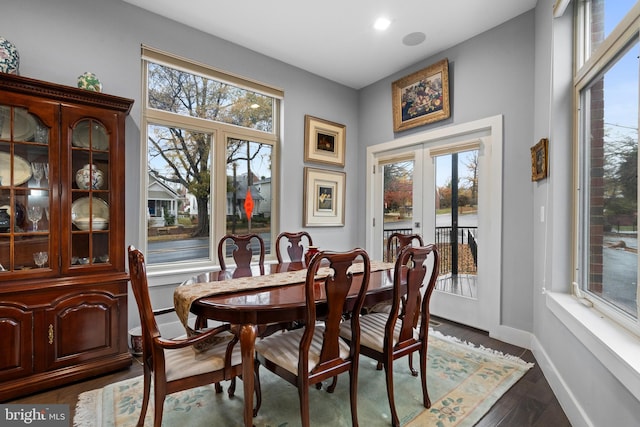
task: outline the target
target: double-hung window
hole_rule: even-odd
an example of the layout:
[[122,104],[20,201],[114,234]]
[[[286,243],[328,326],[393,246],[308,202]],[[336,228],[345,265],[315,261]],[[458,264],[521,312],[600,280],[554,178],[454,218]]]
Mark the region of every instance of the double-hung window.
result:
[[575,102],[577,107],[576,182],[575,190],[577,205],[576,213],[575,282],[579,292],[599,310],[636,333],[640,332],[638,300],[639,279],[638,246],[638,154],[639,55],[640,3],[628,0],[584,0],[576,2],[576,47]]
[[279,114],[282,90],[142,46],[144,90],[142,156],[143,167],[142,210],[146,217],[142,219],[141,230],[146,247],[146,259],[151,268],[161,268],[183,263],[185,268],[207,267],[217,263],[217,242],[226,234],[258,233],[263,239],[269,254],[275,231],[277,184],[275,180],[279,135]]

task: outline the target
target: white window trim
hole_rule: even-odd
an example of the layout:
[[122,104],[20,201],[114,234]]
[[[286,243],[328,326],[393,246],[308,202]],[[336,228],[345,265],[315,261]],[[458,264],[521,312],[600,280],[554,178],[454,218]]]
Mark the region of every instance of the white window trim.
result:
[[[227,136],[271,145],[273,158],[271,171],[272,183],[271,241],[275,242],[279,221],[279,197],[278,184],[280,130],[281,130],[283,90],[203,64],[143,45],[141,47],[142,59],[141,76],[143,95],[146,95],[147,69],[146,62],[153,62],[190,73],[197,74],[272,97],[274,101],[274,118],[273,129],[269,132],[242,127],[222,122],[213,122],[196,117],[182,116],[177,120],[178,115],[148,107],[145,96],[141,111],[141,141],[147,141],[147,130],[150,123],[179,126],[212,134],[213,142],[212,157],[212,168],[226,170],[225,158]],[[169,264],[156,264],[147,266],[147,274],[150,279],[150,286],[157,286],[180,283],[196,274],[218,270],[217,246],[216,242],[225,235],[225,220],[214,215],[210,234],[211,260],[177,262]],[[146,248],[147,243],[146,196],[145,192],[148,185],[147,156],[147,143],[141,145],[141,166],[140,170],[141,196],[139,232],[140,246]],[[212,183],[210,204],[211,209],[226,211],[226,197],[218,197],[214,194],[226,194],[226,183],[216,180]],[[274,250],[264,262],[272,262],[276,259]]]
[[[581,294],[577,283],[569,287],[573,292],[552,291],[544,290],[546,306],[554,315],[599,362],[637,399],[640,400],[640,359],[638,353],[640,346],[640,336],[633,333],[638,329],[622,316],[607,307],[603,307],[599,301],[593,301]],[[580,65],[580,70],[574,78],[574,105],[580,105],[579,98],[581,89],[587,85],[598,71],[595,67],[597,55],[587,53],[590,48],[588,37],[585,44],[579,39],[574,47],[577,51],[577,60]],[[623,22],[634,29],[623,31],[624,25],[618,26],[597,49],[605,52],[600,59],[609,60],[629,41],[639,24],[638,20],[627,17]],[[588,8],[577,6],[576,27],[574,31],[585,33],[584,18]],[[577,249],[579,245],[578,221],[574,213],[575,229],[573,256],[575,266],[580,255]],[[579,122],[576,114],[574,127],[577,140]],[[575,198],[578,191],[574,187],[573,192]],[[640,9],[640,4],[636,4],[633,9]],[[577,166],[575,157],[573,167]],[[576,198],[574,205],[578,203]]]

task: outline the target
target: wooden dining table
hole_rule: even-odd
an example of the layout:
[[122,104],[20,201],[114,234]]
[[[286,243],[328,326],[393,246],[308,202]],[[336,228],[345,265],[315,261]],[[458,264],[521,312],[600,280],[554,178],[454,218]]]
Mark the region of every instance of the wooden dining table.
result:
[[[253,426],[253,396],[255,391],[254,374],[255,343],[261,325],[291,322],[303,319],[305,311],[305,279],[306,265],[302,262],[296,263],[268,264],[261,268],[255,267],[241,271],[230,270],[202,273],[189,279],[175,289],[174,298],[177,311],[187,294],[191,294],[188,311],[200,318],[230,323],[237,326],[242,356],[242,376],[244,392],[244,423],[246,427]],[[391,298],[393,285],[393,263],[372,262],[370,279],[365,301],[366,308]],[[317,315],[321,316],[326,303],[323,287],[316,286]],[[356,272],[347,302],[355,298],[360,287],[362,274]],[[198,298],[189,290],[193,285],[197,291]],[[255,282],[255,288],[250,282]]]

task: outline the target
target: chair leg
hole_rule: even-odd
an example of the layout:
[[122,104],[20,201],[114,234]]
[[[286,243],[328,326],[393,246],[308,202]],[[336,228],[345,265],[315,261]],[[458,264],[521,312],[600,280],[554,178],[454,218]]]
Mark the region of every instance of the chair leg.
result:
[[413,364],[413,353],[410,353],[408,356],[409,368],[411,372],[412,376],[416,377],[418,376],[418,372],[414,369]]
[[309,389],[308,382],[306,386],[298,384],[298,391],[300,403],[301,423],[302,427],[310,427],[309,398]]
[[216,393],[222,393],[223,389],[221,384],[218,382],[216,382],[215,385],[215,389]]
[[256,417],[258,408],[261,406],[261,387],[260,380],[259,376],[257,372],[255,372],[254,377],[254,388],[256,400],[254,412],[253,416]]
[[163,412],[163,408],[165,397],[165,393],[158,393],[157,387],[154,387],[154,427],[161,427],[162,423]]
[[[420,370],[422,386],[423,396],[423,405],[426,409],[431,407],[431,402],[428,394],[427,385],[427,367],[426,369],[427,361],[427,352],[426,348],[420,351]],[[425,336],[425,340],[427,339]]]
[[261,389],[259,373],[260,363],[258,359],[254,359],[254,386],[256,394],[256,400],[255,407],[253,411],[253,416],[256,417],[261,406]]
[[334,375],[331,385],[327,388],[327,392],[329,393],[333,393],[337,385],[337,381],[338,377],[337,374],[335,377]]
[[138,427],[144,426],[144,421],[148,407],[150,396],[150,392],[151,380],[150,373],[145,366],[144,380],[143,401],[141,407],[141,412],[137,424]]
[[357,402],[358,371],[358,366],[357,359],[354,360],[356,361],[352,361],[352,366],[349,372],[350,382],[350,401],[352,420],[352,427],[358,427]]
[[382,362],[378,361],[376,368],[376,370],[382,370],[383,366]]
[[399,427],[400,424],[396,409],[394,395],[393,372],[393,360],[386,360],[384,363],[384,367],[386,375],[386,382],[388,398],[390,408],[391,412],[392,424],[393,427]]
[[236,386],[236,378],[238,377],[235,377],[231,379],[231,382],[228,389],[228,396],[230,397],[234,397]]

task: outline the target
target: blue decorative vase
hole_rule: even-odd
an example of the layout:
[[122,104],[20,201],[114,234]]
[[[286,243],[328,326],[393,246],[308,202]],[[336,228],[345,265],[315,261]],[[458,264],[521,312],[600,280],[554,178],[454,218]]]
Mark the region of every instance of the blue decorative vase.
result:
[[4,38],[0,36],[0,71],[5,73],[19,75],[19,54],[17,48],[11,42]]

